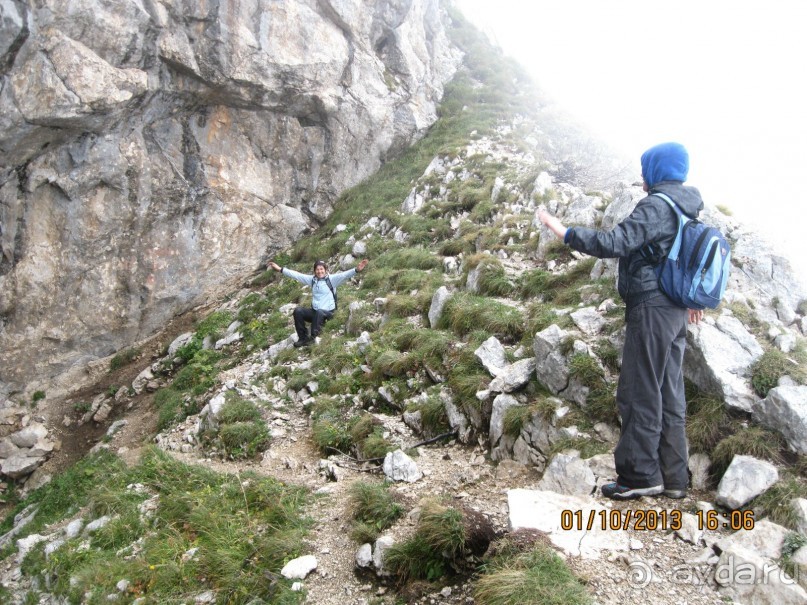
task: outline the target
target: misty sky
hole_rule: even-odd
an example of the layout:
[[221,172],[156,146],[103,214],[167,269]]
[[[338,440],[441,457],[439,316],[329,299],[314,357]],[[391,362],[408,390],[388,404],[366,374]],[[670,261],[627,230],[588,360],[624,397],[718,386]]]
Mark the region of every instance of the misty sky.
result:
[[545,92],[596,136],[633,161],[639,174],[639,157],[646,148],[663,141],[676,140],[688,147],[692,163],[688,184],[699,186],[707,203],[726,205],[741,221],[754,226],[785,249],[794,262],[806,249],[807,194],[802,177],[807,167],[807,0],[723,0],[666,2],[627,0],[538,0],[528,3],[511,0],[454,0],[459,9],[509,55],[521,62]]

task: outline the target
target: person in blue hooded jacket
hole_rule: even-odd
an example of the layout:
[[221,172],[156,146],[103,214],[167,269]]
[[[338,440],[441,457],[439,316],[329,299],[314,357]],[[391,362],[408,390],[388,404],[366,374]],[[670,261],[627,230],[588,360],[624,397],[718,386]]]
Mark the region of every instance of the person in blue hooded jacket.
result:
[[704,206],[697,188],[685,185],[689,167],[689,155],[682,145],[670,142],[651,147],[641,157],[643,188],[649,195],[640,200],[630,215],[608,232],[580,227],[567,228],[555,217],[543,211],[539,212],[539,219],[571,248],[599,258],[618,258],[618,291],[626,306],[626,335],[616,397],[618,410],[622,421],[620,438],[614,453],[617,480],[602,487],[602,494],[617,501],[662,494],[673,499],[686,496],[688,483],[688,449],[685,430],[686,405],[682,367],[686,342],[687,322],[698,323],[703,315],[703,311],[687,310],[676,305],[660,290],[654,267],[669,251],[677,234],[678,220],[673,208],[652,193],[661,192],[670,197],[686,215],[695,219]]
[[[267,266],[312,288],[312,307],[307,307],[298,306],[293,313],[294,322],[298,340],[294,343],[295,347],[307,346],[314,342],[321,331],[324,322],[332,317],[336,309],[336,288],[341,284],[363,270],[368,265],[368,260],[364,259],[355,268],[331,275],[328,272],[326,263],[321,260],[315,261],[313,269],[313,275],[307,275],[280,266],[271,261]],[[309,337],[307,323],[311,323],[311,334]]]

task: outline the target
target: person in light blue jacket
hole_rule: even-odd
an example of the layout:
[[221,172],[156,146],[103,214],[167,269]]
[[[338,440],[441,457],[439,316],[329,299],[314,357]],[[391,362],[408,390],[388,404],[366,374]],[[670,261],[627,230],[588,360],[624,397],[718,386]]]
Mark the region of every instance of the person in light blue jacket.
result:
[[[312,291],[312,307],[307,307],[298,306],[293,313],[295,328],[298,338],[293,346],[300,347],[312,344],[318,336],[325,321],[333,316],[337,305],[336,288],[341,284],[363,270],[368,265],[368,260],[364,259],[353,269],[331,275],[328,273],[326,261],[319,260],[314,263],[313,275],[306,275],[278,265],[271,261],[268,267],[311,287]],[[311,333],[309,337],[307,323],[311,323]]]

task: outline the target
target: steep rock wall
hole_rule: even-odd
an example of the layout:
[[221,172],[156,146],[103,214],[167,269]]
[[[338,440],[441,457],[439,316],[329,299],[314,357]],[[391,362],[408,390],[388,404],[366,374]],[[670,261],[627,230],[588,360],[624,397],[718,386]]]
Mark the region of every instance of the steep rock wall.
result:
[[336,195],[374,172],[388,156],[412,143],[435,119],[435,106],[461,58],[447,39],[438,0],[32,0],[0,0],[0,395],[46,387],[59,393],[81,384],[87,364],[151,334],[173,316],[231,288],[275,250],[283,249],[329,213]]

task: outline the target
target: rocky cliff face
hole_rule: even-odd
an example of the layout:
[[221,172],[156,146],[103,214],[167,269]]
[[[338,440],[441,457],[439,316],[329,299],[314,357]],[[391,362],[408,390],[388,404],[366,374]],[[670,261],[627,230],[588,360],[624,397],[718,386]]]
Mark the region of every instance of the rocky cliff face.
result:
[[190,2],[183,0],[1,0],[0,9],[0,395],[46,387],[54,393],[80,383],[90,363],[152,333],[169,318],[227,290],[274,251],[282,249],[326,215],[339,192],[370,175],[393,153],[411,143],[435,118],[435,106],[461,58],[446,37],[438,0],[213,0]]

